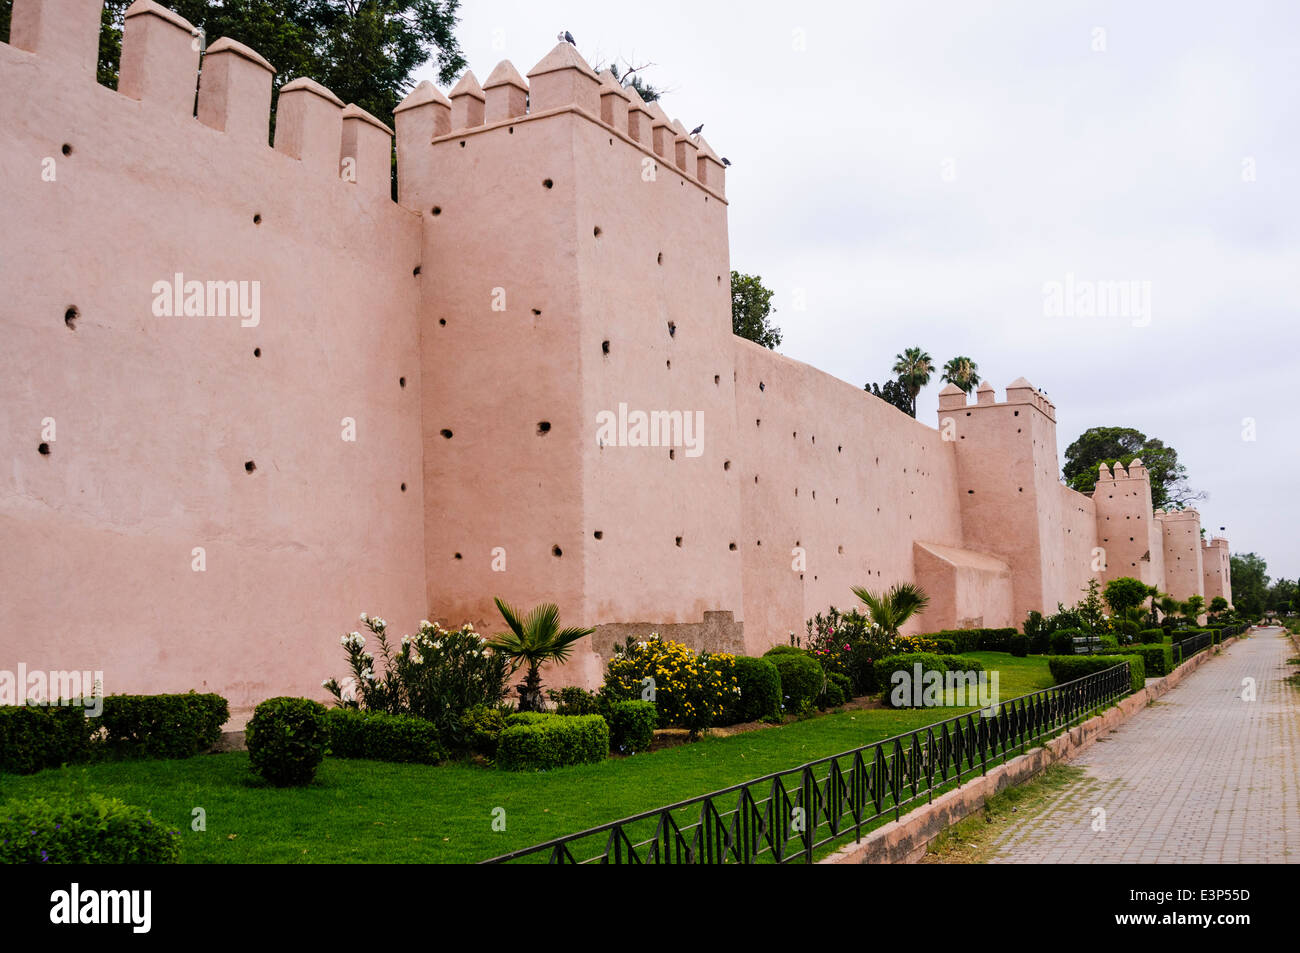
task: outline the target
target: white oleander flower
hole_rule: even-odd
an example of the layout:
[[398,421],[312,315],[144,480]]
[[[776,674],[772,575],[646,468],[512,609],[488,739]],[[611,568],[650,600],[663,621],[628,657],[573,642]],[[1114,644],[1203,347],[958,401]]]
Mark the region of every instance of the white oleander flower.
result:
[[413,663],[417,665],[422,665],[424,662],[424,657],[417,652],[413,652],[411,656]]
[[359,620],[364,624],[369,622],[367,613],[364,612],[360,614]]
[[369,668],[365,668],[361,674],[362,678],[367,681],[375,681],[375,676],[373,670]]

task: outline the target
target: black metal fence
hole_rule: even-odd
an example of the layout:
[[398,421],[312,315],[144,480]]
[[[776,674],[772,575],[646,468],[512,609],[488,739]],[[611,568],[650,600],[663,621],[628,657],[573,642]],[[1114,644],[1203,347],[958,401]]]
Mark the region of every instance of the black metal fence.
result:
[[1198,633],[1173,643],[1175,658],[1175,664],[1181,664],[1195,654],[1213,644],[1214,632],[1207,631]]
[[868,825],[891,814],[895,819],[945,788],[1026,750],[1029,744],[1052,735],[1096,709],[1107,706],[1132,690],[1127,661],[1104,671],[1000,703],[995,714],[968,713],[850,751],[493,858],[483,863],[517,862],[645,864],[709,864],[812,861],[817,850],[852,835],[859,840]]

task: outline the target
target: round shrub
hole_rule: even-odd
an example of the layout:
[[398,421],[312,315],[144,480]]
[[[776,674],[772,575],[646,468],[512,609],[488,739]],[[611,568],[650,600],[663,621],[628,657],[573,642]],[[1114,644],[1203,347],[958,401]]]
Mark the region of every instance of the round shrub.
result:
[[611,701],[638,700],[653,701],[658,712],[660,727],[685,727],[695,736],[722,717],[740,689],[734,672],[735,656],[728,653],[697,652],[684,644],[653,635],[642,642],[630,637],[624,645],[615,647],[613,656],[607,664],[605,679],[601,694]]
[[311,781],[325,754],[329,739],[329,725],[326,707],[307,698],[277,697],[265,701],[258,705],[246,728],[246,742],[252,768],[273,785],[281,787],[306,785]]
[[726,719],[729,724],[754,721],[780,715],[782,698],[781,681],[777,667],[770,658],[757,658],[740,656],[735,659],[735,671],[740,690],[735,701],[729,708]]
[[1024,658],[1029,654],[1031,640],[1028,635],[1020,634],[1011,637],[1009,641],[1009,647],[1010,653],[1013,657]]
[[1079,628],[1065,628],[1052,633],[1050,641],[1052,655],[1070,655],[1074,654],[1073,638],[1084,634]]
[[1115,653],[1119,648],[1119,640],[1117,636],[1111,635],[1101,635],[1099,638],[1102,649],[1110,653]]
[[822,692],[815,701],[820,711],[839,707],[851,698],[851,683],[848,677],[838,672],[826,673],[826,683]]
[[821,667],[813,658],[801,651],[797,653],[781,652],[769,655],[779,674],[785,713],[800,714],[807,712],[821,693],[827,677]]
[[1152,629],[1147,629],[1139,631],[1139,639],[1142,644],[1158,644],[1164,641],[1165,635],[1165,631],[1159,627]]
[[961,671],[980,672],[984,671],[983,663],[978,660],[956,655],[943,655],[939,657],[945,666],[945,671]]
[[786,654],[806,655],[807,651],[800,647],[787,644],[778,644],[766,650],[763,657],[770,657],[775,655]]
[[657,720],[657,713],[654,705],[646,701],[635,700],[612,703],[606,716],[609,726],[609,738],[610,750],[629,755],[649,750]]

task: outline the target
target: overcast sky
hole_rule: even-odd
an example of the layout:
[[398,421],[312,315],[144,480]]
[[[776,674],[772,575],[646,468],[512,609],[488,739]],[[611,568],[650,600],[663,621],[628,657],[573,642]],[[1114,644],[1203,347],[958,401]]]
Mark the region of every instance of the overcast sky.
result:
[[[728,175],[732,266],[773,287],[784,352],[855,384],[884,380],[898,350],[921,345],[938,361],[969,354],[999,393],[1021,374],[1046,392],[1057,406],[1059,452],[1090,426],[1132,426],[1177,448],[1194,487],[1210,495],[1198,508],[1209,531],[1225,527],[1233,551],[1262,554],[1273,577],[1300,575],[1295,468],[1300,431],[1292,405],[1300,385],[1300,226],[1300,2],[935,2],[553,3],[464,0],[458,37],[480,82],[503,57],[526,73],[568,28],[589,62],[654,62],[645,78],[668,90],[663,107],[734,163]],[[1044,287],[1069,275],[1079,289],[1087,282],[1133,282],[1151,298],[1118,315],[1050,314]],[[918,418],[935,426],[938,378],[920,396]]]

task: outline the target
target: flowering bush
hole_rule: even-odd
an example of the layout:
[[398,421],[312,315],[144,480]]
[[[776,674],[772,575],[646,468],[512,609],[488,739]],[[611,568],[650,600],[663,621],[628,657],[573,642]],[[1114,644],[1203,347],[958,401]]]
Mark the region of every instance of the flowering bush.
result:
[[876,660],[902,650],[886,632],[856,610],[842,612],[832,606],[824,617],[820,612],[807,622],[806,649],[822,666],[827,673],[836,673],[848,677],[855,695],[874,694],[878,689],[875,680],[873,665]]
[[322,683],[339,706],[415,716],[435,723],[446,746],[462,747],[465,740],[461,715],[475,705],[499,706],[508,692],[509,660],[490,649],[469,623],[452,632],[424,619],[416,636],[404,636],[396,652],[386,637],[386,623],[382,618],[362,614],[361,621],[377,637],[378,655],[368,650],[366,637],[356,631],[341,638],[352,674],[343,684],[332,678]]
[[722,718],[740,691],[734,655],[723,653],[696,653],[689,647],[673,640],[664,641],[656,632],[643,642],[629,638],[624,646],[617,646],[607,667],[603,692],[614,701],[638,699],[652,702],[656,706],[659,727],[674,726],[688,728],[693,736]]

